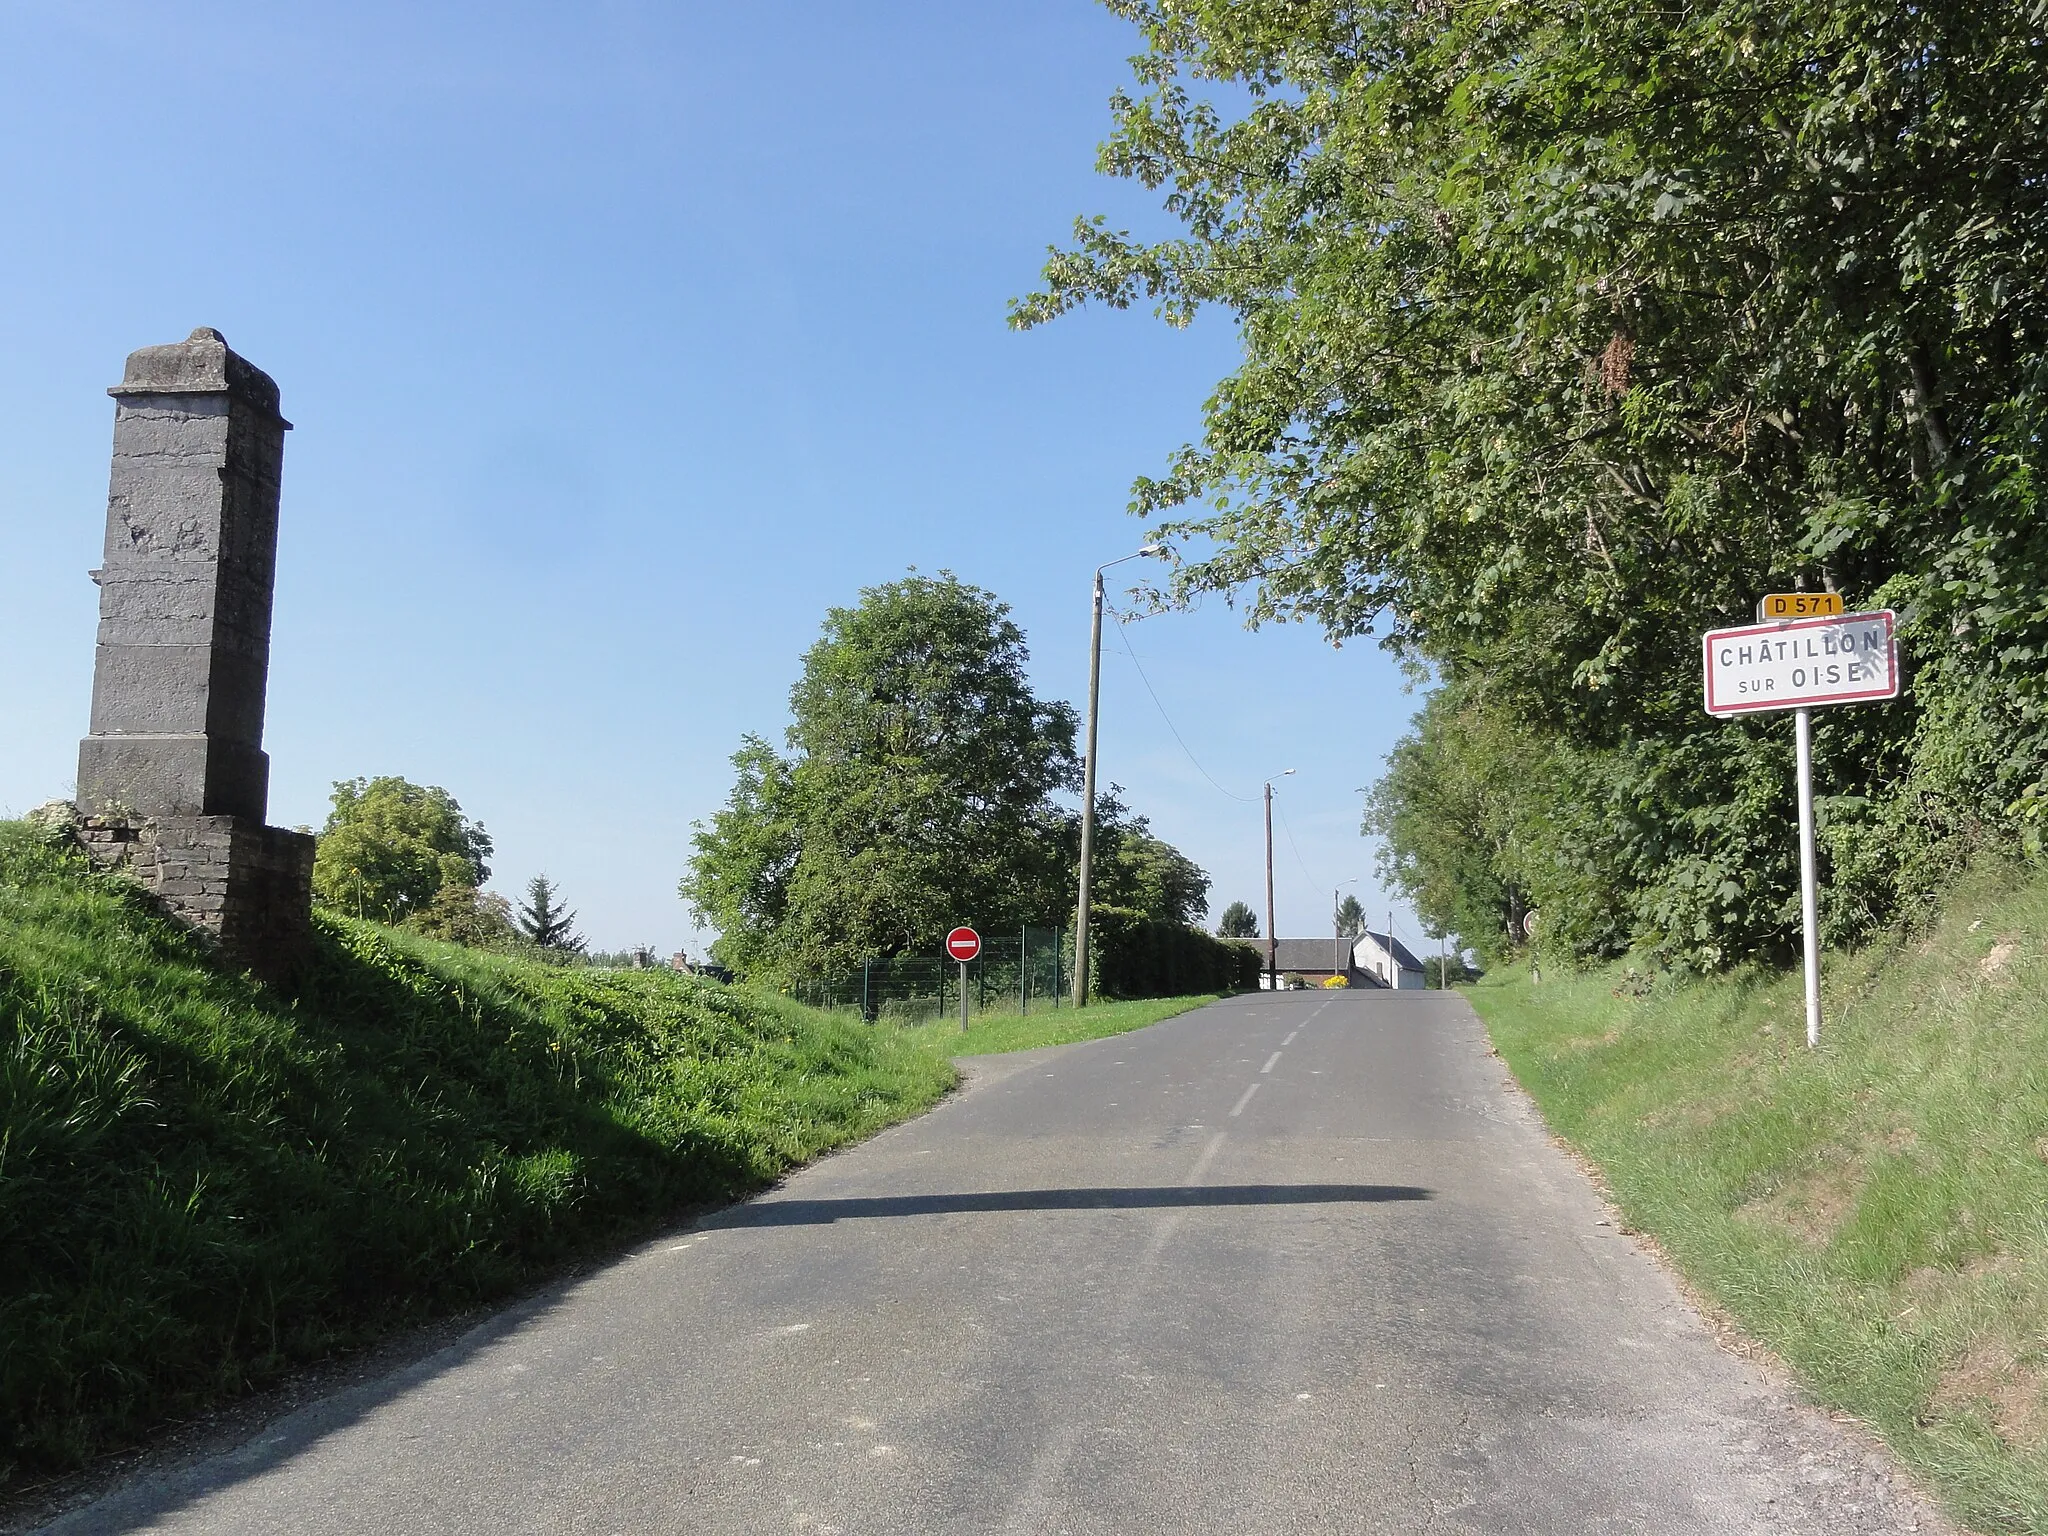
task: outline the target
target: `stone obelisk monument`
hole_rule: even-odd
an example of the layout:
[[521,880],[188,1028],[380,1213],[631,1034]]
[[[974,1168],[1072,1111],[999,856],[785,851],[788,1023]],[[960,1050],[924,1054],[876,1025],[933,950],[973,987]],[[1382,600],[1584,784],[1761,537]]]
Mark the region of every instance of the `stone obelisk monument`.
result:
[[285,421],[274,381],[231,350],[217,331],[201,327],[183,342],[135,351],[118,386],[104,563],[99,571],[100,619],[89,734],[81,744],[77,794],[82,838],[98,860],[127,867],[179,917],[212,936],[230,961],[273,977],[291,969],[310,939],[311,836],[266,826],[268,760],[262,749]]

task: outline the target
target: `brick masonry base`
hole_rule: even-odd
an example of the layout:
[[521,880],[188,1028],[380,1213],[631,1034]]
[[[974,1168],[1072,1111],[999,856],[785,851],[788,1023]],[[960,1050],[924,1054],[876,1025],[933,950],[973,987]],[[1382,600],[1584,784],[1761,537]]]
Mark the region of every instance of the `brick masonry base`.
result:
[[214,941],[223,959],[266,980],[282,980],[309,955],[312,940],[311,887],[316,839],[311,834],[272,827],[248,818],[226,815],[148,817],[86,816],[77,825],[77,837],[98,865],[126,870],[176,918]]

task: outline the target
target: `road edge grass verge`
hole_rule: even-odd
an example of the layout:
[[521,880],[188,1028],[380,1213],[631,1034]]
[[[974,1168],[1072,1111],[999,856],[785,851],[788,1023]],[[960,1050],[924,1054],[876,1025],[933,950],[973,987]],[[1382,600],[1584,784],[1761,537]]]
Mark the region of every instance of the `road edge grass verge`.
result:
[[2048,878],[2001,868],[1976,870],[1947,897],[1943,917],[1924,932],[1825,957],[1823,1046],[1805,1050],[1800,976],[1751,966],[1724,976],[1673,982],[1631,962],[1533,981],[1524,967],[1507,967],[1466,990],[1497,1049],[1556,1134],[1592,1161],[1626,1222],[1656,1242],[1691,1287],[1782,1361],[1817,1401],[1866,1421],[1956,1517],[1985,1532],[2048,1532]]
[[1064,1007],[1026,1015],[997,1012],[973,1015],[965,1032],[956,1021],[935,1020],[903,1031],[922,1047],[949,1057],[991,1055],[1106,1038],[1143,1028],[1212,1003],[1231,994],[1199,994],[1172,998],[1123,1000],[1092,1003],[1082,1010]]

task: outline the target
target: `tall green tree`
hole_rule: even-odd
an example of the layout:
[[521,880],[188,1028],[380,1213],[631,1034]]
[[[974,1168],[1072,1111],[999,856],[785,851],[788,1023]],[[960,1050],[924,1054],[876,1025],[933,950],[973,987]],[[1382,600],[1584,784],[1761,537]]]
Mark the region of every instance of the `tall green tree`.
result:
[[455,798],[439,786],[420,786],[395,775],[335,782],[329,815],[317,843],[313,882],[316,899],[337,910],[395,924],[429,909],[444,890],[474,894],[488,878],[492,841],[482,825],[467,818]]
[[1259,936],[1259,921],[1252,908],[1242,901],[1233,901],[1224,910],[1217,928],[1218,937],[1251,939]]
[[502,948],[518,938],[510,901],[498,894],[460,885],[443,885],[428,905],[409,912],[403,920],[405,928],[442,940],[479,948]]
[[733,759],[738,779],[726,806],[698,830],[681,895],[721,931],[717,956],[741,971],[796,975],[838,971],[870,957],[936,948],[946,928],[965,921],[997,927],[1059,921],[1070,898],[1074,819],[1053,798],[1078,786],[1072,708],[1036,698],[1027,682],[1025,637],[996,596],[943,573],[865,589],[856,607],[832,609],[791,693],[786,755],[751,735]]
[[1365,932],[1367,925],[1367,914],[1355,894],[1347,894],[1339,904],[1335,914],[1336,927],[1339,933],[1348,937],[1357,938]]
[[528,942],[536,947],[571,954],[581,953],[585,948],[585,940],[575,932],[575,912],[566,908],[561,902],[559,889],[544,872],[532,877],[527,884],[525,900],[516,913],[519,930]]
[[1427,930],[1460,935],[1461,943],[1492,959],[1519,946],[1524,916],[1532,909],[1532,871],[1540,866],[1541,824],[1557,795],[1541,741],[1456,685],[1437,691],[1389,756],[1386,772],[1368,796],[1363,832],[1378,840],[1380,876],[1404,893]]
[[1032,326],[1082,304],[1151,302],[1175,325],[1213,304],[1239,318],[1246,361],[1209,399],[1203,437],[1136,489],[1136,504],[1187,554],[1163,600],[1246,588],[1251,618],[1310,617],[1338,641],[1375,633],[1451,682],[1485,679],[1488,710],[1572,754],[1581,772],[1555,785],[1557,817],[1587,835],[1575,856],[1605,860],[1635,938],[1710,965],[1785,941],[1795,878],[1790,840],[1748,804],[1757,784],[1783,781],[1785,722],[1710,723],[1699,711],[1697,633],[1744,618],[1758,593],[1803,584],[1900,609],[1912,696],[1899,707],[1837,713],[1822,728],[1834,857],[1893,895],[1916,889],[1946,832],[2025,838],[2048,807],[2048,523],[2037,504],[2048,430],[2048,53],[2039,10],[2015,0],[1716,0],[1675,8],[1606,0],[1515,7],[1495,0],[1110,0],[1147,38],[1100,166],[1160,190],[1184,231],[1149,242],[1085,221],[1013,318]]
[[1123,819],[1121,806],[1112,801],[1099,808],[1103,852],[1094,897],[1104,905],[1128,908],[1151,920],[1183,926],[1198,926],[1206,914],[1210,878],[1193,860],[1152,833],[1145,817]]

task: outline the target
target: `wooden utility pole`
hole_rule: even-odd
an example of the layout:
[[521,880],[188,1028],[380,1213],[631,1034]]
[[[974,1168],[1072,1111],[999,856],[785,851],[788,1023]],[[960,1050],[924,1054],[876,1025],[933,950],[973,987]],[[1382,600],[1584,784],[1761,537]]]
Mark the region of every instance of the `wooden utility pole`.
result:
[[1094,835],[1101,638],[1105,592],[1102,568],[1097,569],[1094,576],[1083,796],[1073,990],[1073,1004],[1077,1009],[1087,1005],[1090,975],[1089,933]]
[[1094,574],[1085,760],[1073,988],[1074,1007],[1086,1007],[1090,984],[1090,919],[1093,852],[1096,820],[1095,805],[1101,640],[1105,601],[1104,570],[1127,561],[1161,553],[1163,546],[1150,543],[1134,553],[1108,562],[1096,569]]

